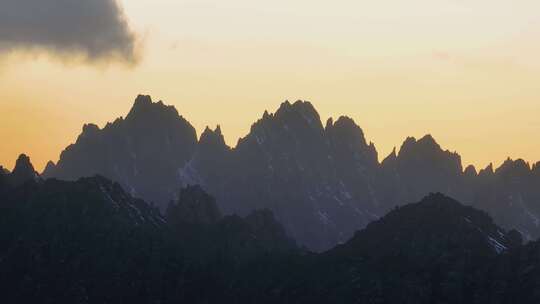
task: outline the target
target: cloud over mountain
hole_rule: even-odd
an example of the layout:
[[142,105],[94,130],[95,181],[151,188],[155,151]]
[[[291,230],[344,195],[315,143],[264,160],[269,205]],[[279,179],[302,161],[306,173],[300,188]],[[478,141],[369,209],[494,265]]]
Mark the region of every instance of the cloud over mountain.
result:
[[67,0],[0,0],[0,52],[4,53],[18,50],[45,50],[61,56],[81,56],[89,61],[95,61],[117,59],[133,63],[136,59],[136,36],[130,28],[127,22],[122,9],[116,0],[81,0],[77,1]]

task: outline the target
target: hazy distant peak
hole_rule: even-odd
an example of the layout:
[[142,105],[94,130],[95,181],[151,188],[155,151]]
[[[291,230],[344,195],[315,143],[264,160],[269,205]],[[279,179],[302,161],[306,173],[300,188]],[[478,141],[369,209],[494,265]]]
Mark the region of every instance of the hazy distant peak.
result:
[[529,163],[528,163],[522,159],[520,159],[512,160],[511,158],[507,158],[507,160],[498,168],[495,171],[496,174],[505,174],[520,175],[524,175],[529,174],[531,169]]
[[92,123],[88,123],[83,125],[83,132],[89,132],[98,131],[101,129],[97,125]]
[[383,167],[387,167],[387,166],[395,164],[395,163],[397,160],[397,156],[396,147],[394,147],[392,151],[381,163],[381,164]]
[[222,133],[221,128],[218,124],[214,131],[209,127],[207,126],[203,132],[200,137],[199,143],[202,144],[209,144],[213,145],[226,146],[226,145],[223,134]]
[[45,178],[53,173],[56,168],[56,164],[52,161],[48,161],[42,173],[42,174]]
[[97,125],[90,123],[88,124],[84,124],[83,127],[81,136],[92,136],[98,133],[99,133],[100,129]]
[[424,152],[442,151],[440,146],[431,135],[428,134],[418,140],[414,137],[407,137],[401,147],[399,154],[407,154],[413,151],[420,152]]
[[469,177],[473,177],[478,175],[476,168],[472,165],[468,165],[464,171],[464,175]]
[[318,137],[323,136],[324,129],[319,115],[311,103],[300,100],[292,104],[288,101],[283,102],[274,114],[269,113],[266,110],[261,118],[251,126],[250,133],[245,137],[238,140],[237,148],[250,139],[256,140],[259,144],[265,142],[264,138],[271,138],[275,139],[281,136],[287,137],[290,139],[294,138],[299,139],[305,139],[313,136]]
[[487,167],[479,171],[478,175],[482,177],[494,175],[494,172],[493,165],[491,162]]
[[276,110],[275,117],[280,118],[290,117],[291,114],[295,114],[299,115],[307,121],[310,125],[317,124],[322,127],[319,114],[311,103],[308,101],[297,100],[293,105],[288,101],[283,102],[277,111]]
[[352,118],[351,118],[347,116],[341,116],[335,121],[336,122],[332,125],[336,127],[350,128],[354,129],[359,128],[359,127]]
[[151,96],[147,95],[143,95],[139,94],[136,98],[133,106],[134,108],[137,107],[143,107],[152,104],[153,101],[152,100]]
[[84,124],[82,130],[81,134],[79,135],[77,139],[77,143],[79,143],[87,141],[92,139],[99,135],[101,131],[99,127],[97,125],[90,123],[86,124]]
[[347,116],[340,116],[333,126],[336,128],[344,129],[349,130],[353,130],[362,134],[362,137],[364,137],[364,133],[362,129],[361,129],[359,125],[357,125],[353,119]]
[[327,119],[325,126],[325,130],[328,130],[333,126],[334,122],[332,117],[331,117]]
[[405,154],[406,154],[413,150],[417,142],[416,138],[414,137],[407,137],[401,146],[400,150],[399,151],[399,155],[402,156]]
[[157,102],[153,102],[150,96],[146,95],[138,95],[130,111],[126,117],[126,120],[134,120],[147,118],[156,116],[160,117],[164,116],[177,117],[180,115],[174,106],[165,105],[161,100]]
[[280,106],[280,110],[282,107],[283,109],[291,107],[291,104],[289,100],[285,100]]
[[440,146],[436,141],[431,134],[427,134],[419,140],[418,141],[417,143],[423,145],[432,147],[441,149],[440,148]]
[[[327,121],[325,132],[332,137],[339,137],[351,144],[354,143],[359,143],[363,146],[368,146],[367,142],[366,142],[363,130],[358,126],[352,118],[345,116],[340,116],[337,121],[333,122],[331,120]],[[372,146],[374,149],[374,145],[369,145]]]

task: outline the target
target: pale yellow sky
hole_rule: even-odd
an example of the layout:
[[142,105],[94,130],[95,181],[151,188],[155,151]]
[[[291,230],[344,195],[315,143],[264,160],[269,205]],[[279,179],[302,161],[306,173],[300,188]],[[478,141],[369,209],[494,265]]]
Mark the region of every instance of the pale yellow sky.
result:
[[131,25],[143,41],[142,59],[138,66],[128,67],[118,64],[99,65],[57,58],[54,54],[16,52],[0,58],[0,163],[10,168],[20,152],[28,153],[40,170],[49,159],[56,161],[62,149],[75,140],[84,122],[95,122],[101,125],[127,113],[136,95],[143,92],[174,106],[200,131],[207,125],[221,124],[229,144],[234,145],[239,137],[247,133],[251,124],[267,109],[273,112],[283,100],[307,99],[313,102],[324,120],[344,114],[353,117],[378,148],[381,159],[408,136],[421,136],[430,132],[443,147],[460,153],[465,163],[485,167],[489,162],[500,163],[508,156],[533,161],[540,160],[540,26],[540,1],[458,0],[363,1],[359,0],[313,1],[303,0],[250,1],[246,0],[124,0],[122,4]]

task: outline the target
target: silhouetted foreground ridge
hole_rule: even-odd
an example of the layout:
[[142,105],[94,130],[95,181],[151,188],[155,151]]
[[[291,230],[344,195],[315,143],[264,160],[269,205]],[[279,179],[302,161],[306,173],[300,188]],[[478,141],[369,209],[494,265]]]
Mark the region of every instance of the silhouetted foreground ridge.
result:
[[[268,210],[255,211],[246,217],[222,215],[214,199],[198,186],[189,186],[180,191],[177,200],[170,203],[164,218],[155,208],[123,191],[120,185],[101,177],[82,178],[76,181],[43,180],[36,174],[20,174],[16,168],[12,174],[5,170],[0,170],[0,283],[3,288],[2,303],[499,303],[539,303],[540,265],[540,242],[524,244],[518,231],[506,231],[495,224],[486,213],[463,205],[443,194],[431,194],[417,203],[394,208],[385,216],[371,223],[345,243],[319,255],[297,248]],[[28,173],[32,172],[30,163],[24,155],[17,167]]]

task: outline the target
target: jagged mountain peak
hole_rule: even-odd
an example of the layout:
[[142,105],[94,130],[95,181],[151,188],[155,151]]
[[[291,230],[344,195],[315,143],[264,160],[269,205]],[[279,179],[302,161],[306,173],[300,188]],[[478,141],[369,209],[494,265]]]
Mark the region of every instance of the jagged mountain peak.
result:
[[427,144],[425,145],[439,146],[435,139],[434,138],[431,134],[427,134],[422,137],[422,138],[418,140],[418,143]]
[[347,116],[341,115],[332,125],[332,126],[337,127],[351,129],[355,129],[359,128],[359,127],[353,119]]
[[261,118],[251,126],[250,133],[244,137],[239,139],[236,149],[240,149],[248,142],[256,143],[258,145],[267,145],[273,143],[286,141],[290,143],[293,142],[308,141],[312,142],[322,139],[324,135],[324,129],[318,113],[310,102],[299,100],[292,104],[287,100],[281,104],[277,111],[273,115],[266,110]]
[[199,144],[202,145],[207,145],[223,147],[227,147],[221,128],[218,124],[217,127],[213,130],[207,126],[201,135],[199,140]]
[[480,170],[478,174],[479,177],[486,177],[493,176],[494,174],[494,168],[492,163],[491,163],[485,168]]
[[220,136],[222,136],[222,131],[220,125],[217,125],[215,129],[213,130],[208,126],[205,127],[205,129],[201,135],[201,137],[206,134],[207,135],[212,134]]
[[394,147],[392,151],[389,154],[389,155],[384,158],[381,163],[381,168],[386,169],[386,170],[389,169],[393,170],[396,169],[397,161],[398,161],[398,157],[396,149],[396,147]]
[[349,151],[345,155],[341,154],[335,156],[343,159],[347,158],[346,155],[353,158],[348,160],[354,162],[361,159],[364,161],[364,165],[374,166],[378,164],[378,154],[373,143],[368,144],[366,141],[363,130],[355,122],[352,118],[345,116],[341,116],[333,124],[332,121],[328,121],[325,130],[325,134],[331,145],[335,149],[342,152]]
[[334,122],[333,118],[331,117],[327,119],[325,126],[325,130],[327,130],[331,128],[333,126]]
[[145,95],[139,94],[136,98],[134,102],[133,108],[142,107],[150,105],[153,103],[152,99],[150,95]]
[[322,125],[319,114],[311,103],[307,101],[298,100],[292,104],[288,101],[284,101],[276,112],[274,116],[276,119],[281,120],[297,119],[299,117],[304,119],[310,126],[314,126],[318,127],[322,129]]
[[462,169],[461,157],[458,153],[447,150],[443,150],[433,137],[429,134],[418,140],[413,137],[408,137],[402,145],[398,155],[398,159],[403,160],[415,160],[444,162],[446,166],[450,166],[461,173]]
[[71,180],[75,180],[82,177],[100,174],[122,184],[130,194],[155,202],[164,208],[178,186],[178,170],[184,166],[192,157],[197,145],[197,136],[195,128],[179,114],[173,106],[166,105],[161,102],[152,102],[150,96],[139,95],[136,99],[132,108],[125,119],[120,118],[100,129],[96,125],[88,124],[83,127],[83,131],[75,143],[67,147],[61,154],[57,164],[54,169],[44,171],[44,177]]
[[495,170],[495,174],[515,174],[522,175],[527,174],[529,173],[531,169],[529,163],[522,159],[518,159],[514,160],[510,158],[507,158],[500,167]]
[[11,174],[12,182],[15,185],[19,185],[31,180],[35,180],[39,176],[35,170],[28,156],[22,153],[18,158],[15,166]]
[[430,134],[428,134],[418,140],[414,137],[407,137],[407,138],[402,145],[399,154],[404,154],[409,153],[413,151],[420,152],[422,151],[427,152],[438,151],[442,151],[440,146]]
[[48,175],[46,174],[51,174],[56,168],[56,164],[52,161],[48,161],[43,171],[43,175],[46,176]]
[[30,157],[25,154],[20,154],[16,162],[13,172],[17,172],[17,171],[29,169],[33,171],[33,165],[31,164]]
[[401,157],[404,155],[412,154],[413,153],[412,151],[416,150],[417,144],[417,139],[414,137],[407,137],[403,143],[399,151],[398,156]]
[[478,173],[476,169],[475,166],[471,165],[469,165],[465,168],[464,173],[464,175],[468,177],[475,177],[479,174]]
[[353,119],[347,116],[340,116],[334,123],[332,119],[327,122],[325,130],[327,132],[332,132],[344,134],[349,134],[349,135],[353,134],[359,138],[361,138],[361,141],[367,145],[364,134],[363,130],[356,123]]
[[81,134],[77,137],[77,142],[80,142],[90,140],[99,136],[101,129],[95,124],[92,123],[88,123],[83,125]]
[[83,129],[82,130],[83,134],[91,134],[99,132],[100,130],[99,126],[95,125],[97,124],[89,123],[88,123],[83,125]]
[[292,103],[288,100],[287,100],[282,103],[276,112],[277,113],[285,112],[290,111],[301,111],[312,112],[316,112],[315,108],[314,107],[311,102],[303,100],[298,100],[293,103]]
[[174,106],[170,105],[165,105],[161,100],[157,102],[153,102],[150,96],[146,95],[138,95],[130,111],[126,117],[126,121],[132,121],[142,119],[142,120],[147,119],[160,118],[162,119],[166,117],[178,118],[180,116],[177,110]]

